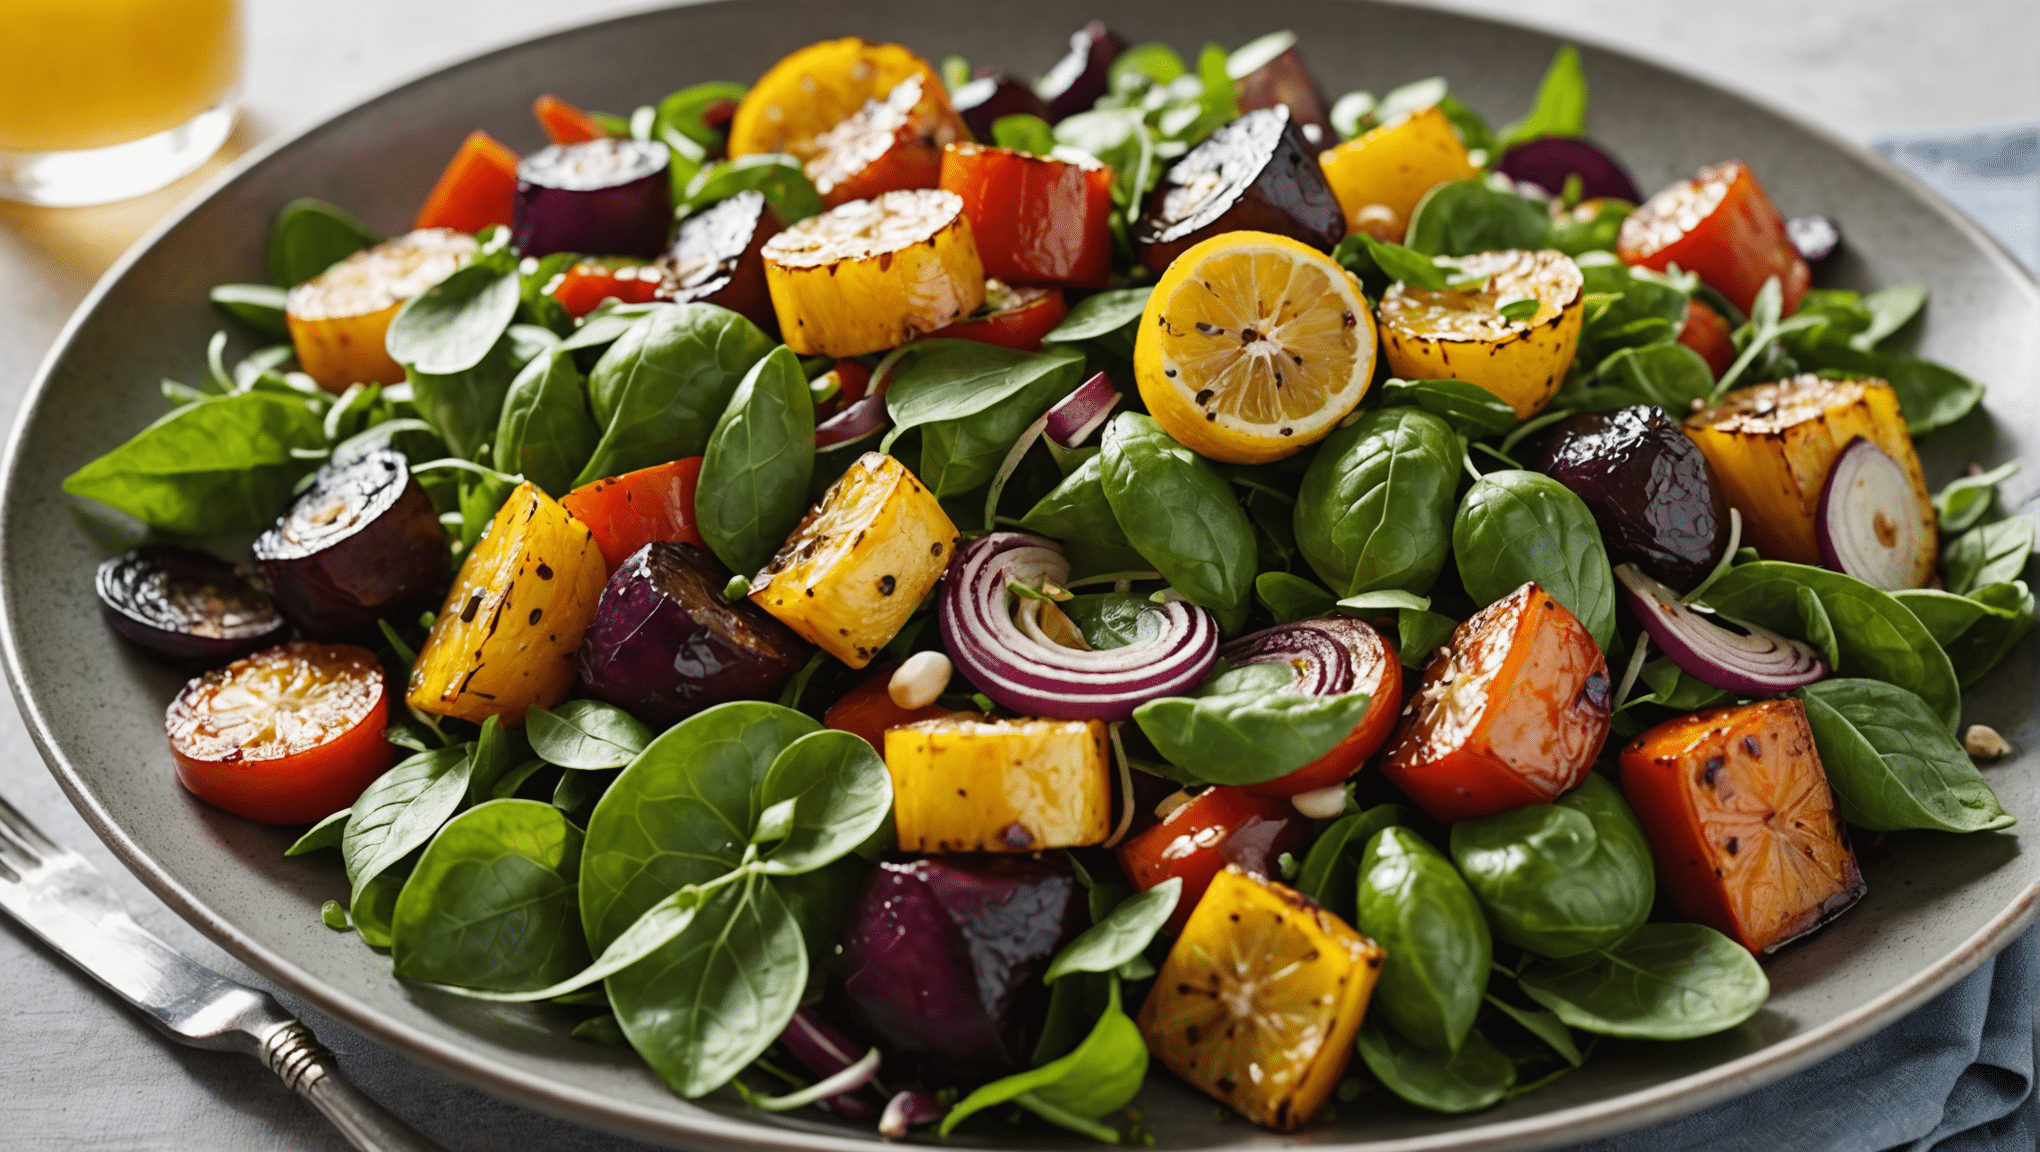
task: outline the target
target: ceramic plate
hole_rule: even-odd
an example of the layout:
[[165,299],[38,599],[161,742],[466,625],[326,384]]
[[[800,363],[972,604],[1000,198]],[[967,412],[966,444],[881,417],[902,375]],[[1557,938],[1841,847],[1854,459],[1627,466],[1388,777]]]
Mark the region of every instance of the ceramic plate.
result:
[[[476,126],[526,152],[544,143],[526,110],[537,92],[556,91],[586,106],[625,111],[697,80],[754,78],[782,54],[820,38],[856,34],[1032,73],[1047,68],[1082,21],[1099,15],[1133,41],[1164,40],[1185,51],[1294,28],[1323,87],[1333,94],[1444,74],[1459,96],[1499,124],[1524,110],[1557,41],[1538,32],[1456,15],[1368,3],[1047,0],[994,4],[760,0],[676,8],[582,28],[487,54],[408,84],[248,157],[122,260],[73,319],[30,392],[8,453],[0,558],[9,680],[47,762],[102,837],[167,903],[251,966],[388,1046],[505,1097],[598,1127],[687,1148],[853,1148],[876,1139],[811,1114],[773,1118],[675,1097],[629,1053],[565,1040],[566,1015],[542,1008],[484,1006],[399,983],[385,958],[320,924],[320,904],[346,895],[342,870],[329,854],[285,860],[292,832],[248,824],[193,801],[175,782],[160,721],[180,678],[140,659],[101,623],[90,581],[95,564],[128,543],[102,516],[59,492],[60,479],[162,414],[161,377],[202,378],[204,346],[221,321],[205,300],[213,283],[263,280],[266,223],[287,199],[311,194],[346,206],[385,234],[401,233],[454,146]],[[1293,1140],[1213,1119],[1213,1107],[1157,1069],[1142,1101],[1162,1149],[1318,1144],[1353,1149],[1531,1149],[1640,1126],[1726,1098],[1802,1068],[1889,1023],[1966,974],[2032,920],[2040,863],[2040,781],[2016,759],[1989,774],[2017,827],[1964,837],[1910,832],[1862,846],[1869,897],[1832,926],[1768,962],[1774,994],[1762,1013],[1731,1033],[1682,1044],[1604,1043],[1586,1069],[1478,1116],[1445,1118],[1403,1107],[1378,1090]],[[2040,395],[2040,289],[1980,232],[1868,153],[1749,100],[1622,55],[1585,47],[1593,130],[1650,190],[1725,156],[1749,161],[1784,211],[1839,219],[1848,245],[1827,279],[1854,288],[1923,280],[1933,293],[1920,350],[1989,384],[1987,407],[1924,445],[1930,482],[1937,487],[1967,463],[2034,455]],[[2035,746],[2035,645],[2029,642],[1968,699],[1971,719],[1995,724],[2017,749]],[[1011,1143],[1074,1147],[1074,1138],[1016,1130]],[[2032,492],[2031,467],[2014,490]]]

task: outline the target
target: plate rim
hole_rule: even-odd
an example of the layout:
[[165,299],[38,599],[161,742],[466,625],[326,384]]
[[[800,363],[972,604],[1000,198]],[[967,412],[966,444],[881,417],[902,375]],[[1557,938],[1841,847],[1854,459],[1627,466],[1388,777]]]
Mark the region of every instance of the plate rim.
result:
[[[0,526],[0,648],[8,686],[39,755],[72,804],[104,844],[148,889],[202,934],[264,977],[374,1041],[491,1095],[600,1130],[670,1144],[676,1137],[710,1142],[719,1148],[869,1152],[875,1139],[743,1119],[681,1101],[691,1112],[649,1107],[573,1087],[503,1064],[391,1018],[271,951],[222,916],[168,873],[113,819],[50,733],[38,696],[23,674],[7,543],[9,534]],[[1625,1094],[1528,1117],[1403,1139],[1322,1142],[1327,1149],[1364,1147],[1369,1152],[1472,1152],[1547,1146],[1630,1131],[1699,1110],[1782,1079],[1880,1031],[1957,982],[2018,937],[2040,912],[2040,879],[2034,880],[1965,941],[1900,985],[1816,1027],[1690,1075]],[[68,318],[34,373],[9,430],[0,471],[0,525],[6,523],[26,430],[45,402],[53,378],[84,324],[131,269],[208,200],[253,169],[345,118],[444,75],[598,27],[662,18],[676,11],[742,0],[675,0],[667,3],[510,39],[408,75],[329,113],[261,143],[223,168],[151,227],[108,268]],[[1669,74],[1788,124],[1878,172],[1961,233],[2040,309],[2040,280],[1981,226],[1887,157],[1758,92],[1731,88],[1682,65],[1612,46],[1588,31],[1410,0],[1347,0],[1427,13],[1569,42],[1647,69]]]

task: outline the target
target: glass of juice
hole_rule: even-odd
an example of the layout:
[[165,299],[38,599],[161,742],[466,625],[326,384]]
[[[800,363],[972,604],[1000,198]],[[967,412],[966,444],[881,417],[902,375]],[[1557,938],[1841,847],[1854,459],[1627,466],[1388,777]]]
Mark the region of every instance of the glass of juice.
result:
[[48,205],[94,205],[154,191],[199,166],[223,144],[233,125],[241,63],[241,29],[237,0],[0,0],[0,197]]

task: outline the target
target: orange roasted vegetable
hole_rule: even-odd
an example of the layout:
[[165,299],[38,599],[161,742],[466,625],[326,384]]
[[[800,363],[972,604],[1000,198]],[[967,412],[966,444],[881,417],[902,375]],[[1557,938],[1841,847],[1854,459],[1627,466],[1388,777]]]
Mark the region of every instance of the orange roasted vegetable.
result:
[[862,109],[869,100],[886,98],[904,80],[919,76],[927,93],[945,92],[939,74],[921,57],[900,44],[868,42],[856,36],[814,43],[781,59],[745,94],[730,123],[726,152],[732,158],[758,153],[788,153],[804,164],[822,153],[821,137]]
[[[1480,386],[1514,407],[1518,419],[1526,419],[1545,407],[1565,379],[1579,343],[1584,314],[1583,275],[1571,259],[1558,251],[1500,250],[1450,260],[1462,276],[1487,278],[1478,289],[1431,291],[1398,281],[1384,293],[1379,307],[1382,350],[1392,373],[1404,379],[1460,379]],[[1504,306],[1519,299],[1537,304],[1532,314],[1514,320],[1502,312]]]
[[998,719],[957,716],[892,727],[884,733],[884,752],[894,791],[894,816],[900,851],[912,853],[992,852],[1019,853],[1100,844],[1110,836],[1112,784],[1105,723],[1098,720]]
[[1741,512],[1744,540],[1766,558],[1818,566],[1823,562],[1816,523],[1820,496],[1836,457],[1858,436],[1870,440],[1901,465],[1909,479],[1921,528],[1911,587],[1931,583],[1937,552],[1937,523],[1923,472],[1893,388],[1881,379],[1829,380],[1811,374],[1733,391],[1719,405],[1688,417],[1683,424],[1718,476],[1725,499]]
[[1330,187],[1345,213],[1349,232],[1366,232],[1381,240],[1400,241],[1416,205],[1431,188],[1443,182],[1477,178],[1480,173],[1442,110],[1435,106],[1400,117],[1322,152],[1318,157]]
[[855,201],[790,226],[767,241],[762,250],[770,299],[786,342],[797,354],[845,357],[886,350],[965,318],[985,301],[985,278],[970,227],[956,194],[932,189],[887,192],[873,200]]
[[1042,351],[1042,338],[1054,329],[1068,313],[1061,289],[1052,287],[1010,286],[996,279],[987,279],[985,304],[977,313],[930,334],[935,337],[964,339],[1022,351],[1037,352]]
[[600,139],[608,135],[590,115],[578,107],[550,94],[543,94],[534,101],[532,113],[553,143],[557,145],[568,145]]
[[1355,1050],[1355,1038],[1380,973],[1385,950],[1306,897],[1285,886],[1229,866],[1214,878],[1167,957],[1136,1019],[1152,1053],[1181,1078],[1255,1122],[1278,1131],[1295,1131],[1319,1110],[1341,1078]]
[[890,729],[918,722],[960,715],[976,715],[934,705],[912,709],[902,707],[892,700],[888,684],[897,667],[889,664],[871,676],[829,707],[823,715],[824,727],[849,732],[862,738],[883,756],[885,748],[885,734]]
[[1110,275],[1113,170],[1101,164],[1032,155],[1010,149],[961,142],[945,149],[941,165],[941,187],[960,196],[988,275],[1015,284],[1057,284],[1075,287],[1103,287]]
[[472,237],[448,229],[423,229],[355,253],[309,281],[291,288],[286,298],[286,321],[301,368],[324,388],[337,393],[353,383],[398,383],[405,379],[404,369],[385,351],[385,333],[403,303],[439,283],[473,256],[478,247]]
[[414,229],[448,228],[472,235],[493,224],[508,227],[513,223],[518,153],[478,129],[466,138],[424,202],[413,224]]
[[1650,839],[1661,883],[1682,916],[1718,930],[1760,956],[1814,930],[1855,903],[1867,891],[1800,702],[1785,698],[1695,713],[1656,726],[1621,751],[1622,790]]
[[795,631],[853,668],[864,668],[897,633],[936,584],[961,540],[956,528],[928,488],[893,457],[867,452],[838,479],[806,516],[764,570],[753,579],[749,598]]
[[862,108],[815,139],[819,152],[803,166],[826,205],[831,207],[894,190],[937,187],[940,181],[944,146],[969,139],[969,131],[950,105],[942,85],[917,74],[902,79],[884,98],[872,97]]
[[1624,262],[1663,271],[1673,264],[1698,276],[1747,313],[1768,278],[1780,280],[1782,313],[1790,316],[1810,285],[1810,268],[1789,238],[1784,219],[1747,166],[1738,160],[1728,160],[1703,168],[1691,178],[1676,182],[1654,195],[1622,222],[1616,252]]
[[549,707],[566,698],[576,676],[576,655],[584,632],[593,619],[608,572],[591,530],[529,481],[515,489],[465,559],[412,670],[405,702],[421,711],[480,723],[493,714],[514,727],[522,724],[526,709],[534,704]]

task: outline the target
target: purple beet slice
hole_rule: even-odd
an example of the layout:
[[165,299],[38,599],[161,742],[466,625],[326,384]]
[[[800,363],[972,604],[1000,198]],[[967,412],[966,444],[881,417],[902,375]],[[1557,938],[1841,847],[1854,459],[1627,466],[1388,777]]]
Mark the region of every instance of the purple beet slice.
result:
[[348,460],[331,462],[319,471],[311,488],[297,498],[273,527],[255,540],[253,550],[280,612],[307,635],[319,639],[341,638],[372,630],[378,617],[398,620],[436,600],[446,568],[446,534],[431,500],[410,472],[405,455],[392,449],[379,449]]
[[150,652],[183,664],[217,666],[281,642],[289,630],[256,570],[196,549],[161,544],[143,546],[101,563],[94,581],[104,614],[115,631]]

